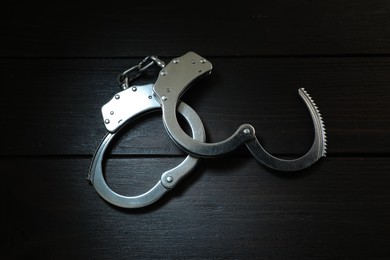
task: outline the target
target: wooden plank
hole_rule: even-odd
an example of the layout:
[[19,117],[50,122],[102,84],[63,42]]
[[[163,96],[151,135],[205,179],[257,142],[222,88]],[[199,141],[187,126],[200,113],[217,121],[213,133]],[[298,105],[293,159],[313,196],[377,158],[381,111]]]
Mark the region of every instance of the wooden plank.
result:
[[[211,58],[214,68],[213,73],[186,92],[182,99],[193,107],[200,114],[208,133],[208,140],[213,142],[225,139],[243,123],[250,123],[256,128],[258,136],[267,150],[275,154],[297,155],[303,153],[310,147],[312,139],[312,129],[311,120],[297,93],[298,87],[305,87],[316,101],[324,117],[327,129],[330,155],[371,153],[378,154],[388,154],[390,150],[390,141],[388,137],[390,129],[390,90],[390,58],[316,58],[303,59]],[[0,134],[4,137],[1,155],[91,155],[105,133],[100,113],[100,107],[119,91],[116,81],[117,74],[138,61],[134,59],[2,59],[0,63],[0,83],[4,88],[0,99],[1,119],[2,125]],[[134,122],[119,140],[113,154],[143,154],[182,155],[180,151],[167,136],[160,118],[160,113],[156,113]],[[235,154],[250,155],[244,147]],[[145,81],[154,81],[151,77]]]
[[1,57],[128,57],[155,54],[163,56],[174,56],[189,49],[208,55],[220,56],[253,55],[269,56],[280,55],[353,55],[357,54],[374,55],[388,55],[390,51],[390,36],[389,1],[383,0],[361,1],[295,1],[281,0],[277,1],[254,1],[226,4],[216,9],[208,4],[194,4],[189,7],[187,3],[163,2],[151,4],[140,1],[118,4],[108,3],[88,5],[65,3],[47,3],[43,5],[33,2],[21,5],[17,2],[2,6],[3,13],[0,18],[0,31],[2,39]]
[[[299,174],[293,175],[270,172],[249,158],[203,160],[193,173],[158,202],[149,207],[135,210],[124,210],[111,206],[103,201],[85,179],[90,159],[2,159],[2,218],[3,258],[90,258],[94,259],[197,258],[339,258],[385,258],[389,256],[390,228],[388,221],[390,214],[390,192],[388,188],[390,165],[388,158],[328,158]],[[145,190],[156,182],[162,171],[170,168],[180,162],[180,158],[161,158],[150,158],[112,159],[107,162],[107,179],[111,187],[118,192],[133,195]]]

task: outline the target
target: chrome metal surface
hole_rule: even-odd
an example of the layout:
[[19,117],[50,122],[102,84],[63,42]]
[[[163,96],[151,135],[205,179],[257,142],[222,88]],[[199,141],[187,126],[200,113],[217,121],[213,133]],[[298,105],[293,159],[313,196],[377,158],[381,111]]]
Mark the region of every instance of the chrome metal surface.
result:
[[103,106],[101,110],[103,119],[107,130],[112,133],[118,130],[120,126],[130,119],[138,115],[154,109],[159,109],[160,105],[155,98],[149,98],[149,96],[153,95],[153,84],[146,84],[148,85],[137,86],[133,86],[114,95],[114,97],[107,103]]
[[177,120],[176,109],[179,98],[190,85],[196,80],[211,73],[212,65],[209,61],[193,52],[189,52],[184,55],[174,59],[161,70],[158,78],[152,89],[160,100],[162,107],[164,125],[172,139],[186,152],[195,156],[207,157],[211,157],[225,154],[234,150],[241,145],[254,137],[254,128],[247,124],[240,126],[238,130],[229,138],[219,143],[203,143],[195,140],[187,135],[181,128]]
[[[113,191],[107,184],[104,177],[103,168],[104,154],[117,133],[121,130],[120,126],[134,118],[159,108],[159,104],[150,98],[151,92],[151,85],[146,85],[142,86],[137,86],[137,91],[133,91],[131,87],[115,95],[113,99],[104,106],[103,113],[103,118],[108,115],[112,116],[118,114],[122,115],[120,117],[121,123],[113,124],[114,127],[109,129],[113,132],[107,134],[103,139],[93,157],[88,178],[100,196],[110,203],[117,206],[125,208],[137,208],[146,206],[156,201],[172,188],[194,169],[199,159],[188,155],[183,162],[174,168],[163,173],[160,179],[152,189],[138,196],[123,196]],[[184,118],[189,125],[192,131],[193,138],[201,142],[205,142],[205,131],[202,123],[199,117],[193,109],[181,101],[178,106],[178,111]],[[104,120],[118,120],[118,117],[112,118]],[[123,100],[123,103],[118,103],[118,100]],[[128,101],[131,105],[126,105]],[[133,103],[136,99],[138,101]]]
[[300,96],[306,105],[310,113],[314,126],[314,140],[312,146],[306,154],[301,157],[294,159],[288,160],[275,157],[268,153],[262,146],[256,137],[250,141],[246,142],[246,145],[252,154],[258,162],[271,168],[276,170],[285,171],[295,171],[304,169],[308,167],[314,163],[319,159],[326,156],[326,134],[323,120],[321,115],[317,107],[312,99],[306,91],[302,88],[298,91]]
[[155,56],[147,56],[138,64],[126,70],[120,74],[118,76],[118,82],[120,86],[121,89],[124,90],[128,88],[130,83],[131,83],[140,76],[142,75],[142,73],[154,64],[162,68],[165,67],[165,63],[157,57]]
[[[151,204],[157,200],[172,188],[196,166],[199,157],[213,157],[228,153],[245,143],[248,148],[258,162],[272,169],[283,171],[295,171],[304,169],[315,163],[320,158],[326,155],[326,134],[323,120],[318,108],[307,92],[302,88],[297,91],[309,111],[314,125],[314,140],[312,146],[306,154],[299,158],[288,160],[275,157],[267,152],[262,146],[255,135],[255,129],[250,124],[243,124],[227,139],[217,143],[206,143],[205,131],[201,120],[194,110],[179,99],[186,89],[203,76],[210,74],[212,66],[209,61],[193,52],[189,52],[184,55],[174,59],[167,65],[154,56],[145,58],[142,62],[121,74],[123,76],[121,86],[124,90],[118,93],[106,104],[102,108],[102,115],[105,126],[109,133],[104,137],[93,158],[88,178],[100,195],[109,202],[119,207],[132,208],[142,207]],[[160,179],[152,189],[138,196],[124,196],[116,193],[107,186],[103,174],[103,160],[107,148],[123,125],[136,117],[162,107],[164,125],[171,139],[181,148],[190,155],[180,164],[174,168],[163,173]],[[128,87],[128,83],[133,80],[155,63],[162,68],[155,84]],[[182,129],[178,122],[176,110],[183,116],[191,128],[193,137],[188,136]],[[138,73],[129,78],[128,74],[134,71]]]
[[181,57],[175,59],[167,65],[160,71],[159,76],[157,80],[154,85],[153,90],[161,101],[164,95],[166,99],[163,105],[165,110],[168,107],[174,107],[175,111],[177,101],[186,89],[197,79],[203,76],[210,74],[212,67],[211,63],[202,57],[193,52],[189,52]]
[[225,140],[217,143],[206,143],[195,140],[188,136],[181,128],[177,120],[176,110],[178,100],[188,87],[198,79],[211,73],[212,67],[211,63],[204,58],[193,52],[189,52],[184,55],[174,59],[163,68],[160,72],[157,80],[153,87],[153,91],[159,99],[162,107],[164,125],[168,133],[175,143],[186,152],[194,156],[201,157],[214,157],[228,153],[234,150],[245,143],[258,162],[273,169],[284,171],[294,171],[303,169],[315,163],[318,159],[326,154],[326,136],[323,121],[318,109],[313,101],[304,89],[299,89],[299,94],[310,112],[314,125],[314,141],[310,150],[303,156],[297,159],[287,160],[277,158],[267,153],[257,140],[253,126],[246,124],[241,125],[235,133]]

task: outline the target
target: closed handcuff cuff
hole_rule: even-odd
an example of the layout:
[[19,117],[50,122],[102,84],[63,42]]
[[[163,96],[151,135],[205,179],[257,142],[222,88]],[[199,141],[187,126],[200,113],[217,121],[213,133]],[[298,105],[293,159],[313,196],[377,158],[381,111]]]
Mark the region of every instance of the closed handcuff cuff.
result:
[[[196,80],[211,73],[212,65],[208,60],[193,52],[189,52],[184,55],[174,59],[167,64],[154,56],[147,57],[137,65],[125,71],[118,77],[122,91],[118,93],[106,104],[102,108],[102,113],[104,124],[108,132],[99,145],[93,157],[88,177],[91,183],[102,198],[114,205],[125,208],[137,208],[146,206],[156,201],[160,198],[193,170],[200,158],[220,156],[231,152],[240,146],[245,144],[255,159],[261,164],[278,171],[297,171],[307,168],[326,155],[326,134],[322,117],[315,103],[306,91],[302,87],[297,91],[308,109],[312,119],[314,128],[314,140],[310,149],[301,157],[289,160],[278,158],[268,153],[262,146],[256,137],[254,127],[249,124],[243,124],[226,140],[215,143],[207,143],[203,123],[195,111],[179,99],[188,87],[192,86]],[[103,168],[104,155],[110,143],[118,132],[122,129],[125,124],[147,113],[158,109],[162,109],[162,118],[166,131],[172,140],[184,151],[189,154],[182,163],[174,168],[163,173],[161,178],[153,188],[147,192],[138,196],[123,196],[113,191],[107,184],[104,177]],[[137,86],[130,84],[152,65],[157,65],[161,68],[156,83]],[[188,136],[186,132],[181,128],[177,119],[177,112],[182,115],[192,130],[192,137]]]

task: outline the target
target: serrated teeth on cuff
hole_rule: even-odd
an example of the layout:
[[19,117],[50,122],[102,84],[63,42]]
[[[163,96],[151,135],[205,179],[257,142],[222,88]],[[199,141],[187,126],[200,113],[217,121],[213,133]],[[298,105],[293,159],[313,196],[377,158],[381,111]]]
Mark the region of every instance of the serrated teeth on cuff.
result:
[[314,109],[315,110],[316,116],[319,122],[322,138],[322,156],[326,156],[327,150],[327,141],[325,124],[321,113],[318,107],[313,99],[304,88],[300,88],[299,91],[300,91],[304,94],[311,104],[311,105]]

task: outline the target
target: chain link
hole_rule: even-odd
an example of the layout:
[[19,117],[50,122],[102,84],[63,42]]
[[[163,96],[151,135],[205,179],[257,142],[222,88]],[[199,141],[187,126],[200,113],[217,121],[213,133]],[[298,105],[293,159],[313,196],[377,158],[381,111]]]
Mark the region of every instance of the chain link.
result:
[[150,67],[155,64],[161,68],[165,67],[165,63],[156,56],[147,56],[138,64],[126,70],[120,74],[118,76],[118,82],[122,90],[129,88],[129,84],[142,75],[142,73]]

